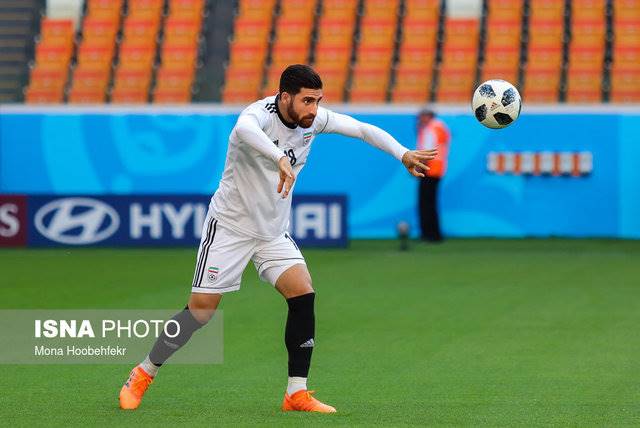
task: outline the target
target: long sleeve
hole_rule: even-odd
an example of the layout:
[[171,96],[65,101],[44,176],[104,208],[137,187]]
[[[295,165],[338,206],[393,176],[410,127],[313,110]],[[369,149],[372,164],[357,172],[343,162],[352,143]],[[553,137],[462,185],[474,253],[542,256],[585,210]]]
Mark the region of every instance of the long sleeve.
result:
[[325,109],[327,120],[323,128],[321,128],[320,133],[335,133],[360,139],[375,147],[388,153],[400,161],[404,154],[409,150],[401,144],[388,133],[380,128],[370,124],[359,121],[350,116],[330,111]]
[[248,144],[255,150],[271,159],[276,163],[285,155],[282,150],[275,146],[262,129],[259,122],[259,119],[256,115],[249,112],[243,112],[238,119],[235,127],[235,131],[240,141]]

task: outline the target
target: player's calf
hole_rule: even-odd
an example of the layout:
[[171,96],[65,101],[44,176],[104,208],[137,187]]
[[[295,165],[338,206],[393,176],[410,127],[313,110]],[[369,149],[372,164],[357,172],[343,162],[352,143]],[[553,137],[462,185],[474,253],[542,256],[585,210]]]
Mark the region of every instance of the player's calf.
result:
[[179,349],[184,346],[195,332],[206,324],[213,315],[221,298],[221,295],[209,295],[205,297],[192,296],[189,304],[183,310],[172,317],[173,323],[168,323],[156,341],[151,351],[143,361],[133,369],[128,379],[123,386],[120,392],[120,406],[124,409],[134,409],[138,407],[144,394],[161,366]]

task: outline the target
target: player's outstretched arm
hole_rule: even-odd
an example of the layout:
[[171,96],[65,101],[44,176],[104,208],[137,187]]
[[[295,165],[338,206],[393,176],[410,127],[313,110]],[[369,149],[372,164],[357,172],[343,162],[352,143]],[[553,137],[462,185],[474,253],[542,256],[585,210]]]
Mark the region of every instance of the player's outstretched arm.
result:
[[401,144],[387,132],[376,126],[359,121],[350,116],[333,112],[328,112],[328,116],[327,123],[322,132],[325,133],[335,133],[360,139],[388,153],[401,161],[410,173],[417,177],[424,177],[423,171],[430,169],[425,163],[437,156],[437,150],[409,150]]
[[241,141],[249,145],[260,153],[278,163],[281,158],[285,156],[284,152],[273,143],[262,129],[258,120],[253,114],[247,113],[243,113],[239,117],[234,130],[240,141]]
[[295,180],[295,175],[287,157],[282,150],[275,146],[260,126],[259,120],[254,114],[248,113],[244,113],[240,115],[235,127],[235,131],[240,141],[248,144],[260,153],[268,157],[278,164],[280,180],[277,187],[277,192],[282,194],[283,199],[287,197],[292,187]]

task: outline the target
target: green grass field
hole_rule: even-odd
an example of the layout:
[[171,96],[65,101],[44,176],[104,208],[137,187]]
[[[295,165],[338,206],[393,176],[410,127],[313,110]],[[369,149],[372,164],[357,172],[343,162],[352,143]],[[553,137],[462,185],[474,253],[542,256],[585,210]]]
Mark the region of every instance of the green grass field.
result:
[[[286,383],[286,355],[283,338],[286,304],[270,286],[259,282],[252,266],[246,271],[242,290],[223,298],[225,330],[224,364],[207,366],[165,365],[137,412],[119,411],[116,396],[131,367],[120,365],[78,365],[0,366],[0,425],[97,425],[162,426],[179,424],[201,426],[299,425],[360,426],[442,425],[453,426],[640,426],[640,242],[587,240],[583,241],[549,240],[532,241],[454,240],[438,246],[414,244],[410,253],[400,253],[395,242],[354,242],[349,250],[305,250],[317,293],[317,335],[309,385],[320,399],[337,407],[339,414],[328,415],[280,413],[279,408]],[[142,250],[73,249],[69,250],[0,250],[0,304],[2,308],[132,308],[151,309],[182,308],[189,290],[196,249]]]

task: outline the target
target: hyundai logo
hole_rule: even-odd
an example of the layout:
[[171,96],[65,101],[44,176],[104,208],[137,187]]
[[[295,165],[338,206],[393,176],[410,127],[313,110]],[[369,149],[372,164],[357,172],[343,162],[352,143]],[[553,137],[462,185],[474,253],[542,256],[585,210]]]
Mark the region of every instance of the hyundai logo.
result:
[[75,245],[82,245],[98,243],[112,236],[118,229],[120,222],[118,214],[112,207],[101,201],[89,198],[65,198],[52,201],[41,207],[37,212],[34,220],[36,229],[44,236],[53,241],[64,244]]

